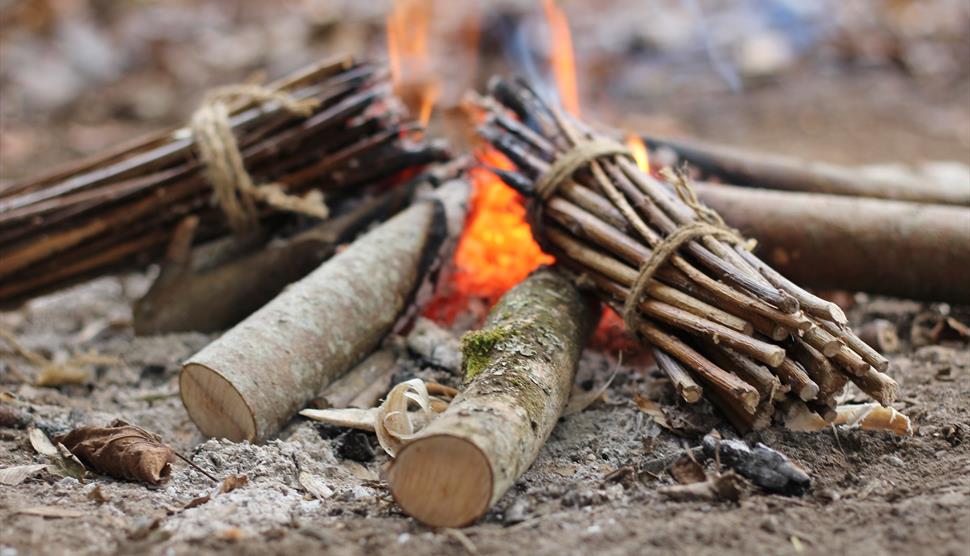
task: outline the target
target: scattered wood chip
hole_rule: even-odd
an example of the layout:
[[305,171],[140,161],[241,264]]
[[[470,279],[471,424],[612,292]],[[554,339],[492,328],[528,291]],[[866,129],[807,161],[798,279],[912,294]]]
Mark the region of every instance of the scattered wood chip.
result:
[[28,465],[24,465],[9,467],[0,470],[0,484],[11,486],[15,486],[20,484],[29,477],[38,473],[49,466],[45,464],[32,464]]
[[661,494],[675,500],[724,500],[735,501],[739,500],[744,491],[744,480],[732,470],[722,474],[713,476],[702,482],[664,487],[658,490]]
[[88,498],[94,501],[99,504],[102,504],[109,501],[111,499],[105,495],[101,488],[101,485],[97,484],[87,494]]
[[635,403],[640,410],[648,415],[660,426],[669,430],[673,430],[666,417],[661,407],[656,403],[648,398],[637,393],[634,398]]
[[58,450],[43,431],[35,427],[29,427],[27,430],[28,434],[28,438],[31,445],[38,454],[50,457],[59,457],[60,454]]
[[245,475],[229,475],[222,483],[220,487],[220,493],[227,493],[248,484],[248,477]]
[[81,427],[55,439],[61,443],[85,465],[96,471],[116,478],[143,482],[153,485],[158,485],[167,481],[171,475],[171,464],[176,458],[171,448],[162,442],[160,437],[136,426],[117,420],[107,427]]
[[53,518],[72,518],[85,516],[87,511],[76,510],[55,506],[36,506],[34,507],[22,508],[15,511],[16,514],[30,515]]
[[308,493],[320,499],[328,499],[335,493],[325,482],[321,477],[305,472],[300,472],[298,476],[298,482]]
[[211,500],[211,495],[206,495],[195,498],[189,501],[182,509],[189,509],[203,505]]
[[679,483],[683,485],[704,482],[707,480],[707,476],[702,466],[694,459],[685,453],[673,463],[668,470],[671,476]]

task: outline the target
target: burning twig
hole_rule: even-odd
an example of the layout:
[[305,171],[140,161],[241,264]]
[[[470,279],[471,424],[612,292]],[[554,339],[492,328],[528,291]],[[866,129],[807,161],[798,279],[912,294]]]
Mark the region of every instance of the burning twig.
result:
[[406,513],[434,527],[461,527],[479,519],[532,463],[560,416],[568,398],[582,346],[594,322],[592,306],[562,275],[550,270],[539,270],[504,296],[492,310],[483,328],[465,337],[463,363],[467,385],[445,413],[426,427],[400,451],[388,475],[393,496]]
[[[847,377],[884,404],[891,403],[897,391],[893,380],[870,365],[883,365],[885,360],[853,335],[841,310],[787,280],[748,251],[744,240],[724,225],[717,213],[699,203],[686,177],[673,175],[664,183],[639,170],[626,150],[577,120],[549,106],[524,84],[494,81],[490,98],[480,100],[488,115],[479,129],[482,136],[517,165],[517,171],[496,170],[503,180],[530,198],[533,232],[580,284],[588,285],[623,316],[630,327],[689,370],[705,394],[741,430],[768,426],[774,414],[774,399],[794,398],[826,407]],[[788,348],[793,341],[802,342],[829,360],[830,366],[816,365],[809,372]]]
[[326,385],[345,373],[376,346],[396,323],[429,293],[421,289],[436,278],[463,225],[468,193],[467,183],[455,180],[442,185],[430,198],[416,204],[364,236],[194,356],[184,365],[180,378],[181,398],[191,418],[204,434],[236,440],[262,441],[271,436]]

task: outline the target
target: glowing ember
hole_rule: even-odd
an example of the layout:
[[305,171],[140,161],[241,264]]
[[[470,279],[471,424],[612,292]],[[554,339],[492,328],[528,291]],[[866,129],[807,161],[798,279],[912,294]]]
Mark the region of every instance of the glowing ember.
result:
[[638,167],[646,173],[650,173],[650,168],[648,152],[640,136],[634,133],[631,133],[626,136],[625,141],[626,145],[630,150]]
[[567,19],[562,10],[556,5],[555,0],[544,0],[544,7],[545,15],[549,25],[552,45],[552,69],[563,108],[568,112],[576,116],[580,114],[579,98],[572,41]]
[[395,91],[402,99],[421,124],[428,124],[440,87],[431,70],[428,43],[428,26],[432,9],[430,0],[394,0],[394,9],[388,14],[386,26],[388,53],[391,76]]

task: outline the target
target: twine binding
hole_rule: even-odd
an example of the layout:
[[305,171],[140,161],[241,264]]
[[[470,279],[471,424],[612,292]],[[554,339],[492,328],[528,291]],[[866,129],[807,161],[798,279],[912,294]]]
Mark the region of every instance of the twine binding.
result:
[[204,166],[204,174],[214,191],[216,200],[233,232],[242,235],[260,226],[257,201],[279,210],[304,214],[318,218],[326,218],[329,212],[319,191],[302,197],[286,193],[284,185],[279,183],[255,184],[245,167],[242,154],[230,124],[230,103],[242,101],[248,104],[261,104],[275,100],[284,109],[299,116],[309,116],[319,103],[316,99],[297,100],[286,92],[252,84],[218,88],[207,94],[201,105],[192,115],[190,127],[196,148]]
[[[652,248],[651,256],[643,263],[624,303],[622,316],[629,330],[636,331],[643,317],[639,313],[637,307],[646,294],[647,286],[659,268],[685,243],[708,235],[736,245],[741,245],[750,250],[754,245],[746,241],[735,229],[728,227],[716,211],[700,203],[687,175],[681,168],[675,172],[666,167],[661,172],[673,186],[679,198],[692,209],[697,219],[682,225],[669,234]],[[541,208],[576,171],[601,158],[620,156],[633,157],[628,149],[617,143],[600,139],[581,141],[554,162],[547,172],[535,182],[535,199],[529,204],[529,220],[536,236],[541,236]]]

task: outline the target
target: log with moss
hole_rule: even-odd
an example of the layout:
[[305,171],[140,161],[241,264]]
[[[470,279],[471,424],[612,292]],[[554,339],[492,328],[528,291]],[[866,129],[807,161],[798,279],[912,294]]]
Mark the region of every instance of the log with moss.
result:
[[324,388],[369,354],[398,322],[410,315],[430,293],[429,284],[437,278],[463,226],[469,190],[467,182],[456,180],[441,186],[435,193],[365,235],[303,279],[287,288],[283,293],[187,361],[180,375],[181,398],[189,415],[205,435],[258,442],[269,438]]
[[399,453],[389,472],[389,483],[395,500],[407,514],[429,525],[443,527],[466,526],[483,516],[488,510],[531,465],[560,416],[569,395],[581,351],[596,320],[596,307],[558,272],[542,268],[506,294],[493,309],[481,330],[467,334],[463,340],[463,366],[466,386],[445,413],[427,427]]

